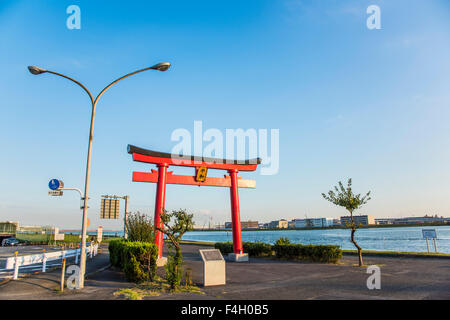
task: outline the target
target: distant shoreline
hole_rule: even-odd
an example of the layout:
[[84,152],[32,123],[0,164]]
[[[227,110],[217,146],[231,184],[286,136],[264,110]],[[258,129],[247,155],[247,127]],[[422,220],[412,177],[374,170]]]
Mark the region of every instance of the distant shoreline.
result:
[[[397,224],[371,225],[358,227],[360,229],[384,228],[417,227],[450,226],[450,223],[444,223],[436,222],[434,223],[419,223]],[[279,229],[281,228],[263,229],[242,229],[242,231],[284,231],[319,230],[347,229],[349,228],[345,226],[333,226],[329,227],[319,227],[297,228],[287,228]],[[210,229],[206,228],[204,229],[197,229],[189,231],[191,232],[198,232],[209,231],[207,232],[216,231],[232,231],[232,229]],[[60,229],[60,232],[66,233],[75,232],[81,232],[81,229]],[[123,230],[108,230],[104,229],[102,233],[116,233],[118,234],[123,233]],[[93,230],[89,230],[86,232],[95,233],[98,231],[95,229]]]
[[[445,226],[450,226],[450,224],[446,223],[442,223],[436,222],[438,223],[419,223],[397,224],[374,225],[362,226],[358,228],[361,229],[384,228],[408,227],[412,227]],[[282,228],[256,229],[242,229],[242,231],[288,231],[311,230],[322,230],[345,229],[349,228],[345,226],[332,226],[330,227],[319,227],[297,228]],[[233,229],[208,229],[196,229],[191,231],[197,232],[209,231],[230,231]]]

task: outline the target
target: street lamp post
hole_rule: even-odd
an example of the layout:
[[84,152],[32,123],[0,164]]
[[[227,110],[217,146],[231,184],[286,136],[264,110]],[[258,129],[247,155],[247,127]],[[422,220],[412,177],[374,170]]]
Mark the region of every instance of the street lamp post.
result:
[[80,272],[79,287],[80,289],[84,287],[84,279],[86,264],[86,243],[88,204],[89,185],[90,175],[91,155],[93,135],[95,114],[96,106],[99,99],[105,91],[118,82],[128,77],[144,71],[151,70],[165,71],[170,68],[171,64],[167,62],[162,62],[150,67],[133,72],[121,77],[112,82],[101,91],[95,99],[86,87],[79,82],[72,78],[62,74],[34,66],[29,66],[28,69],[34,75],[39,75],[45,73],[51,73],[65,78],[74,82],[84,89],[89,96],[92,106],[90,129],[88,148],[87,160],[85,180],[85,189],[83,201],[82,235],[81,244],[80,267]]

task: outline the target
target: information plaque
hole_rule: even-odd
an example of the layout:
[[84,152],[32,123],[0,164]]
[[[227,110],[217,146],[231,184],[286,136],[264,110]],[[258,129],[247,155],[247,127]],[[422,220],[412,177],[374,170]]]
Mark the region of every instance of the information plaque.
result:
[[226,285],[226,274],[225,261],[220,251],[216,249],[204,249],[199,251],[202,258],[204,267],[203,270],[204,271],[203,278],[203,285],[205,286]]
[[435,229],[422,229],[423,238],[426,239],[433,239],[437,238],[436,231]]

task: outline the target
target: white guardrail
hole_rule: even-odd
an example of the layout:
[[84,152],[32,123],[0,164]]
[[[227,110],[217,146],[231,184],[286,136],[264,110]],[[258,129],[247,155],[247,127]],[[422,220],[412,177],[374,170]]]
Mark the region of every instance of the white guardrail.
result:
[[[77,264],[82,249],[73,249],[69,250],[64,250],[53,252],[43,252],[42,254],[38,254],[21,256],[17,256],[11,257],[6,259],[6,264],[5,268],[0,271],[14,270],[13,279],[17,279],[18,277],[20,267],[25,267],[43,263],[42,264],[42,272],[46,272],[47,266],[47,262],[57,261],[58,260],[62,261],[63,259],[68,258],[75,257],[75,264]],[[98,251],[98,244],[92,244],[86,248],[86,253],[92,258],[97,255]]]

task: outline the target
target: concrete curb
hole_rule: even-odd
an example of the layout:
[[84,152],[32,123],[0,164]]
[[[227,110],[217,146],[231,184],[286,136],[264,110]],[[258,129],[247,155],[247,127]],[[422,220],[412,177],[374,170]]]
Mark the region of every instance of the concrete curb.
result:
[[198,243],[190,242],[186,243],[180,242],[180,245],[189,245],[204,246],[213,246],[216,244],[214,243],[200,243],[202,242]]
[[[381,253],[373,252],[366,252],[362,252],[363,257],[378,257],[399,258],[414,258],[435,259],[450,259],[450,255],[447,256],[443,255],[427,255],[413,254],[391,253],[387,253],[379,252]],[[357,256],[357,252],[343,252],[343,255],[352,256]]]
[[85,274],[85,279],[88,279],[88,277],[104,271],[110,268],[111,266],[111,264],[108,265],[97,270],[90,273]]

